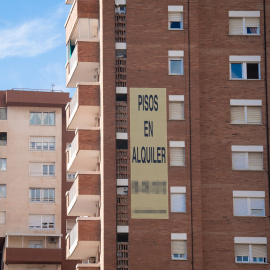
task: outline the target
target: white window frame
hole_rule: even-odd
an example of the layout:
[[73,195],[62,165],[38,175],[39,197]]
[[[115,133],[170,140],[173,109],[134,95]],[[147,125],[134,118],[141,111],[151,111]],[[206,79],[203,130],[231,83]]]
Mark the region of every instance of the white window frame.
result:
[[[39,188],[29,188],[29,202],[34,203],[54,203],[55,201],[55,189],[53,188],[47,188],[43,189]],[[47,200],[47,195],[45,198],[45,193],[47,192],[52,192],[53,195],[52,198],[48,197],[48,199]],[[32,191],[34,191],[36,195],[37,191],[38,191],[40,195],[38,198],[38,196],[32,197]]]
[[[30,162],[29,165],[29,174],[30,176],[39,177],[55,177],[55,163],[53,162],[45,162],[47,163],[39,162]],[[39,164],[40,168],[40,171],[36,172],[31,172],[31,164]],[[50,174],[50,168],[53,168],[54,173],[52,174]],[[43,169],[47,168],[47,171]]]
[[0,158],[1,162],[0,172],[6,172],[7,170],[7,159],[5,158]]
[[[231,98],[230,103],[231,108],[235,106],[236,107],[243,107],[244,109],[245,122],[240,124],[245,124],[258,125],[262,124],[262,100],[244,100],[236,99],[232,99]],[[261,122],[259,123],[251,123],[248,121],[247,112],[247,108],[252,106],[257,107],[261,107]],[[237,123],[232,123],[232,121],[231,120],[231,124],[239,124]]]
[[[30,111],[30,125],[40,125],[51,126],[55,126],[55,121],[56,123],[55,116],[56,116],[55,112],[47,111],[37,111],[39,112],[34,111]],[[36,115],[37,113],[41,113],[41,123],[39,124],[36,123],[36,120],[35,121],[35,123],[31,123],[31,114],[35,114],[35,120],[36,119]],[[50,114],[53,114],[54,119],[52,124],[51,122],[50,124]],[[45,114],[48,114],[48,123],[45,123]]]
[[[40,221],[38,225],[32,226],[31,227],[29,223],[28,224],[28,228],[31,229],[37,230],[35,229],[44,230],[54,230],[55,228],[55,215],[47,214],[42,215],[36,214],[30,214],[29,217],[29,221],[30,223],[30,216],[35,215],[35,216],[39,216],[40,217]],[[43,221],[45,218],[45,216],[53,216],[53,222],[49,223],[47,222],[43,222]]]
[[[261,70],[260,66],[261,60],[261,56],[236,56],[233,55],[229,56],[229,64],[230,80],[261,80]],[[258,64],[258,72],[259,78],[257,79],[251,79],[247,78],[247,64]],[[242,66],[242,78],[232,78],[232,71],[231,73],[232,64],[241,64]]]
[[74,182],[76,178],[77,174],[78,173],[67,173],[67,179],[66,177],[67,182]]
[[[171,233],[171,244],[174,241],[178,241],[185,242],[186,250],[185,254],[173,254],[171,250],[171,260],[187,260],[187,234],[185,233]],[[177,256],[174,255],[179,255]]]
[[[184,75],[184,51],[168,51],[168,63],[169,71],[169,75]],[[181,65],[181,72],[177,73],[172,73],[171,70],[171,61],[180,61]]]
[[[168,30],[177,30],[175,31],[183,30],[183,6],[179,5],[174,5],[176,6],[169,5],[168,8]],[[173,13],[175,13],[179,14],[182,20],[175,20],[171,21],[170,19],[170,15],[171,17]],[[171,28],[171,24],[170,23],[173,22],[180,22],[180,27],[178,28]]]
[[233,168],[234,166],[233,161],[233,157],[232,158],[232,169],[238,171],[248,170],[251,171],[258,171],[249,168],[249,153],[261,153],[262,159],[262,170],[259,171],[262,171],[263,169],[264,162],[263,157],[263,146],[246,146],[240,145],[242,146],[235,145],[231,145],[232,157],[234,152],[235,153],[244,153],[245,155],[245,168],[243,169],[235,169]]
[[7,120],[7,112],[7,108],[5,107],[0,107],[0,111],[5,110],[3,111],[5,111],[5,115],[6,117],[3,117],[2,119],[2,113],[0,112],[0,120],[2,121],[3,120]]
[[[253,264],[259,264],[257,263],[263,264],[267,263],[267,256],[264,261],[265,262],[259,262],[253,261],[252,246],[255,245],[264,245],[267,249],[267,238],[265,237],[234,237],[234,244],[237,245],[237,244],[246,245],[249,247],[249,252],[248,261],[237,261],[237,257],[235,253],[235,263],[239,263],[240,264],[244,263]],[[241,257],[246,257],[244,256],[238,256]],[[259,257],[262,258],[264,257]]]
[[[186,213],[186,187],[170,187],[170,191],[171,207],[171,213]],[[185,202],[184,209],[185,207],[184,211],[179,211],[173,210],[173,198],[172,200],[173,195],[180,195],[184,196],[184,200]]]
[[[185,166],[185,141],[171,141],[169,142],[170,152],[170,166],[174,166],[178,167],[178,166],[180,167]],[[175,165],[171,164],[171,149],[175,149],[173,148],[183,148],[184,154],[183,152],[184,158],[183,156],[184,161],[183,164]]]
[[[235,211],[236,207],[236,200],[239,199],[246,199],[247,201],[247,210],[246,208],[248,215],[245,216],[258,217],[264,217],[265,215],[265,191],[233,191],[233,206],[234,216],[237,216],[242,217],[246,215],[236,215]],[[262,215],[256,215],[252,214],[251,204],[251,200],[254,199],[259,199],[263,200],[264,204],[263,209],[262,207],[263,213]]]
[[[29,150],[32,151],[55,151],[55,137],[51,136],[53,137],[39,137],[40,139],[40,141],[38,142],[33,141],[34,140],[33,138],[38,138],[36,137],[30,137],[29,146]],[[51,138],[54,138],[54,141],[50,141]],[[39,148],[37,144],[40,144],[40,146]],[[48,145],[46,148],[46,144]],[[31,140],[32,138],[32,141]]]
[[[169,95],[169,120],[185,120],[184,109],[184,95]],[[183,107],[182,116],[184,117],[179,116],[178,118],[176,117],[172,117],[170,113],[170,107],[172,103],[181,103]]]
[[2,193],[0,188],[0,190],[0,198],[6,198],[6,194],[7,192],[6,188],[6,184],[0,184],[0,186],[1,189],[3,187],[3,195]]
[[[229,11],[229,20],[234,18],[241,19],[242,19],[242,34],[239,35],[257,36],[260,35],[260,11]],[[246,18],[258,18],[259,20],[259,27],[257,27],[257,33],[253,34],[254,33],[247,33],[247,29],[246,24],[245,22]],[[233,36],[235,34],[228,34]]]

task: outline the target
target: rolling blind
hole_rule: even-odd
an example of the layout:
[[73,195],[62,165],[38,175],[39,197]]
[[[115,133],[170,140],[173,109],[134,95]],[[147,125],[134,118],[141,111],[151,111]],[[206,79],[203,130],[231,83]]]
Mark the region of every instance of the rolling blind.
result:
[[172,120],[183,120],[184,118],[184,103],[182,102],[170,102],[169,105],[169,119]]
[[248,211],[248,207],[247,198],[234,198],[233,203],[234,201],[234,216],[247,216],[249,215]]
[[242,35],[243,33],[243,19],[241,18],[230,18],[229,21],[229,34],[232,35]]
[[171,243],[171,250],[172,254],[186,254],[186,241],[184,240],[172,240]]
[[168,17],[169,22],[180,22],[178,21],[182,22],[183,20],[183,13],[181,12],[169,12]]
[[232,166],[233,170],[243,170],[247,169],[246,162],[246,154],[245,152],[241,153],[237,152],[233,152],[232,155]]
[[186,197],[184,193],[182,194],[171,194],[171,212],[185,212],[186,210],[186,201],[185,203],[186,198],[184,197]]
[[262,122],[262,118],[261,107],[252,106],[248,106],[247,109],[247,123],[252,124],[261,124]]
[[42,163],[30,163],[29,165],[29,169],[30,175],[35,176],[43,175],[42,174]]
[[231,123],[234,124],[244,124],[245,122],[245,107],[243,106],[232,106],[231,109]]
[[42,215],[42,222],[47,223],[54,223],[54,215]]
[[264,210],[264,199],[260,198],[251,198],[250,200],[251,206],[251,210]]
[[171,147],[170,150],[170,165],[173,166],[183,166],[185,165],[185,161],[184,148],[182,147]]
[[267,252],[266,245],[261,245],[263,244],[259,245],[253,244],[252,247],[252,257],[261,257],[266,258],[267,256]]
[[249,256],[249,245],[247,244],[235,244],[235,256]]
[[40,228],[41,226],[41,215],[29,215],[29,227],[32,228]]
[[255,152],[249,152],[248,155],[248,164],[249,164],[248,166],[250,170],[263,170],[263,161],[262,154],[260,151],[259,153]]
[[259,29],[259,18],[245,18],[245,27],[258,27]]

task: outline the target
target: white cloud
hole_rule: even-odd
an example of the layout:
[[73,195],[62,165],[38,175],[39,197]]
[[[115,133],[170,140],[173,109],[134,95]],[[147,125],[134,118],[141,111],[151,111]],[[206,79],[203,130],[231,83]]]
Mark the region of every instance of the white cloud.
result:
[[52,15],[46,18],[35,19],[21,24],[14,25],[4,28],[0,28],[0,34],[1,38],[0,47],[0,58],[13,57],[13,56],[26,57],[31,57],[39,55],[44,53],[58,46],[64,42],[64,30],[62,24],[62,20],[59,24],[60,18],[63,14],[62,7],[59,7]]

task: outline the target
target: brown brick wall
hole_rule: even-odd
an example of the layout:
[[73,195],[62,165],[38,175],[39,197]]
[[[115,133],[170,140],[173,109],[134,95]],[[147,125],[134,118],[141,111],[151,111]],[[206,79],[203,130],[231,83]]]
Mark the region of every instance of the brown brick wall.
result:
[[81,18],[99,18],[99,1],[97,0],[90,0],[92,1],[86,0],[78,0],[78,17]]
[[99,62],[99,43],[97,42],[88,42],[78,41],[77,45],[78,47],[78,62]]
[[78,241],[100,241],[100,235],[101,231],[100,226],[100,221],[98,220],[79,220],[78,223]]
[[100,195],[100,175],[79,175],[78,178],[79,178],[78,181],[79,189],[78,191],[79,195]]
[[91,85],[78,85],[78,101],[80,106],[100,106],[100,88],[99,86]]
[[78,130],[77,136],[78,136],[79,143],[78,146],[79,150],[100,150],[100,131],[98,130]]

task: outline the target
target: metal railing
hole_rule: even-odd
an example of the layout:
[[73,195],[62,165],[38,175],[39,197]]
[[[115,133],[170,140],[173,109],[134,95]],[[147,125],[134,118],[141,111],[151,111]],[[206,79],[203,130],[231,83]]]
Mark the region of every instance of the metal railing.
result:
[[126,242],[118,242],[117,245],[117,270],[123,270],[128,269],[128,243]]
[[127,226],[128,224],[128,196],[126,195],[117,195],[117,225],[120,226]]
[[115,42],[120,43],[125,43],[126,41],[126,15],[124,14],[115,14]]
[[127,58],[121,57],[116,57],[115,69],[115,73],[116,87],[126,87],[127,83],[126,78],[126,72]]
[[127,131],[127,102],[121,101],[116,101],[116,132],[122,132],[126,133]]
[[117,179],[128,179],[127,161],[127,149],[117,149],[116,162],[116,174]]

